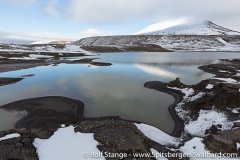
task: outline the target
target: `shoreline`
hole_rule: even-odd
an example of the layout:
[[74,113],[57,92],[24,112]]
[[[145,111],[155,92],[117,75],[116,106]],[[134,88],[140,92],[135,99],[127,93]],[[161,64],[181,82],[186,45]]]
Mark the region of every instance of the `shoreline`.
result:
[[[15,71],[23,69],[27,69],[41,66],[56,65],[63,63],[68,64],[87,64],[97,66],[109,66],[113,65],[111,63],[95,61],[93,61],[99,58],[85,58],[91,56],[83,53],[46,53],[48,52],[44,53],[39,52],[35,53],[29,52],[16,52],[10,53],[4,52],[0,52],[0,73],[12,71]],[[74,60],[68,59],[60,59],[63,58],[73,58],[76,57],[82,57],[84,58],[73,59]]]
[[176,105],[182,101],[183,99],[183,93],[177,90],[172,89],[167,87],[168,83],[164,83],[157,81],[149,81],[151,82],[146,82],[144,85],[144,87],[157,90],[161,92],[163,92],[172,95],[174,98],[174,103],[169,106],[168,109],[169,112],[174,121],[174,128],[171,134],[169,134],[175,137],[180,137],[182,132],[184,128],[184,124],[183,122],[178,116],[175,110]]

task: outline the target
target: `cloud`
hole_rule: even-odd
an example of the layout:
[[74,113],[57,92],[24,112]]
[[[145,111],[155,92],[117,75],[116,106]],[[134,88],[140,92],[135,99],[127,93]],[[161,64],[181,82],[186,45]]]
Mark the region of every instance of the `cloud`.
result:
[[130,0],[70,0],[62,13],[63,17],[67,17],[74,20],[82,23],[99,24],[103,25],[110,24],[115,24],[142,23],[140,24],[149,23],[155,23],[172,19],[186,18],[194,22],[201,22],[207,20],[212,20],[215,22],[220,23],[220,25],[224,24],[225,20],[229,22],[225,26],[232,28],[239,28],[240,20],[239,22],[240,9],[240,0],[233,0],[229,1],[223,0],[200,0],[202,1],[194,0]]
[[88,37],[99,36],[103,35],[103,32],[100,31],[94,28],[90,28],[86,30],[80,32],[80,36],[83,37]]
[[97,23],[115,22],[122,21],[128,21],[129,19],[133,19],[140,16],[144,16],[145,13],[151,11],[155,12],[157,8],[154,4],[158,4],[158,0],[130,0],[132,1],[126,0],[71,0],[68,11],[68,15],[69,17],[82,22]]
[[8,32],[0,31],[0,39],[1,41],[16,40],[32,41],[51,40],[68,40],[73,41],[78,40],[85,37],[97,36],[104,35],[104,33],[94,28],[91,28],[81,31],[79,35],[73,35],[61,34],[47,31],[41,30],[36,30],[25,32]]
[[0,32],[0,38],[3,39],[17,39],[34,40],[76,40],[80,39],[80,36],[76,36],[61,34],[51,32],[47,31],[35,30],[36,31],[22,32]]
[[52,0],[48,2],[46,6],[45,11],[49,14],[53,16],[55,16],[59,15],[59,12],[57,7],[58,5],[58,0]]
[[[195,0],[130,0],[132,1],[126,0],[71,0],[70,4],[68,7],[68,16],[76,20],[84,22],[101,23],[121,21],[128,21],[134,19],[138,19],[145,20],[146,18],[164,20],[171,18],[171,19],[185,17],[199,18],[203,20],[220,16],[219,17],[223,14],[230,13],[234,11],[239,10],[240,4],[240,0],[231,0],[231,2],[224,0],[203,0],[199,1]],[[240,13],[240,11],[237,12]]]
[[166,70],[162,69],[158,67],[151,66],[146,64],[134,64],[134,66],[142,70],[143,72],[157,76],[162,77],[172,78],[172,79],[176,77],[177,77],[177,75],[173,73]]

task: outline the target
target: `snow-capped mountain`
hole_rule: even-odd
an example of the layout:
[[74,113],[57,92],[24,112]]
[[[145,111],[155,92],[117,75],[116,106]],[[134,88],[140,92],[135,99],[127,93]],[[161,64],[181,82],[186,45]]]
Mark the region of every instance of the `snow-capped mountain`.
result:
[[210,21],[205,21],[205,22],[197,24],[191,25],[180,25],[168,28],[163,30],[152,32],[147,33],[143,33],[143,35],[240,35],[240,32],[234,31],[217,25]]
[[86,50],[89,48],[93,48],[97,50],[104,48],[104,51],[113,49],[125,50],[125,48],[140,48],[147,45],[152,45],[143,51],[150,51],[149,48],[151,49],[153,45],[155,46],[159,46],[165,49],[172,51],[240,51],[240,32],[234,31],[220,26],[215,24],[210,21],[206,21],[200,24],[190,25],[181,25],[173,27],[159,31],[141,34],[136,35],[116,36],[105,36],[84,38],[73,43],[84,47],[87,46]]

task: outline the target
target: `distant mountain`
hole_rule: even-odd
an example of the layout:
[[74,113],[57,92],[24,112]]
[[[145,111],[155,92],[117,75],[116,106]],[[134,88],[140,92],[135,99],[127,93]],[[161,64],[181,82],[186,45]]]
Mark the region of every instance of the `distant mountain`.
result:
[[240,32],[234,31],[217,25],[210,21],[205,21],[205,22],[193,25],[180,25],[168,28],[163,30],[152,32],[147,33],[143,33],[143,35],[240,35]]
[[28,44],[33,42],[33,40],[29,40],[16,38],[12,38],[0,37],[0,44]]
[[72,42],[68,41],[61,41],[53,40],[49,40],[47,41],[39,41],[31,43],[32,44],[68,44]]

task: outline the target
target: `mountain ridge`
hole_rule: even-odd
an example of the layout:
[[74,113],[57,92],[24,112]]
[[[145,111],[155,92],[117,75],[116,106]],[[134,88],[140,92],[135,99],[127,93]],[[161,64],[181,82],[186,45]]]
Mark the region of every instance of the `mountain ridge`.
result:
[[168,28],[162,30],[150,32],[144,33],[141,35],[240,35],[240,32],[229,29],[216,24],[210,21],[204,21],[204,22],[196,24],[186,25],[187,24],[181,25],[179,25]]

